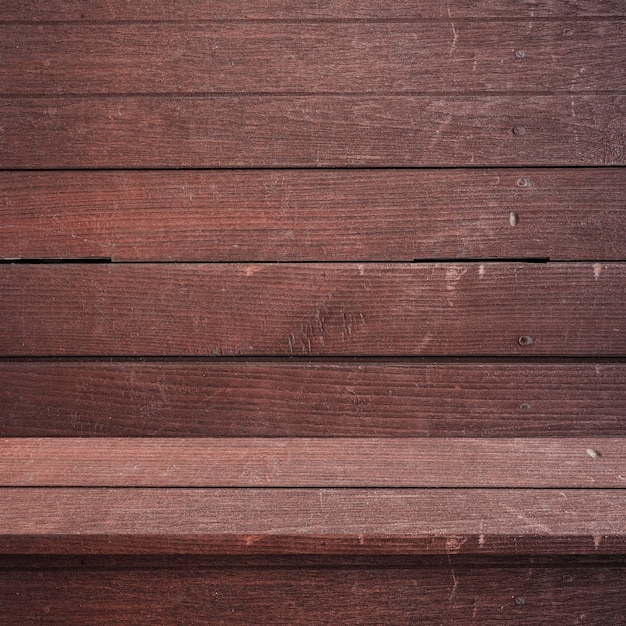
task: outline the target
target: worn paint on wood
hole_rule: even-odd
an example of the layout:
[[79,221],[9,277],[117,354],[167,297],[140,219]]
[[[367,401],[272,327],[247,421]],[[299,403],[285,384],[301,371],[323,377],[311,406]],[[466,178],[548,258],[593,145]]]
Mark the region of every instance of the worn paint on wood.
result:
[[526,19],[550,17],[569,19],[580,17],[626,17],[626,11],[622,2],[618,0],[544,0],[540,2],[526,0],[449,0],[445,3],[434,3],[429,0],[397,0],[392,3],[382,3],[378,0],[335,0],[331,2],[313,2],[303,3],[296,0],[213,0],[209,5],[186,0],[172,3],[167,0],[118,0],[114,1],[100,0],[77,3],[73,0],[57,0],[43,4],[37,0],[4,0],[0,22],[13,20],[29,22],[69,20],[73,21],[94,20],[107,22],[119,20],[178,20],[192,23],[198,20],[221,21],[244,20],[308,20],[361,19],[379,21],[391,19],[401,20],[438,19],[448,20],[455,19],[513,18]]
[[626,568],[623,560],[602,561],[556,557],[549,560],[535,558],[477,559],[473,563],[453,554],[447,558],[387,558],[367,559],[336,557],[331,559],[291,558],[238,561],[234,556],[227,560],[190,558],[144,559],[83,557],[74,561],[38,559],[14,569],[0,570],[0,620],[12,624],[33,621],[100,624],[181,623],[352,624],[443,624],[462,623],[499,624],[503,622],[575,624],[584,614],[596,623],[617,624],[626,620],[623,597]]
[[1,313],[0,350],[4,356],[35,355],[308,355],[621,355],[626,354],[626,265],[619,263],[595,264],[477,263],[455,264],[417,264],[187,264],[5,265],[0,268]]
[[169,439],[91,438],[18,438],[0,439],[0,486],[149,487],[362,487],[496,488],[626,488],[626,438],[589,438],[450,439],[426,438],[272,438]]
[[114,362],[75,360],[56,362],[0,362],[0,436],[9,437],[179,437],[387,436],[392,437],[545,437],[626,436],[626,365],[619,361],[563,362],[512,361],[384,360],[360,359],[356,361],[319,360],[185,361]]
[[4,490],[0,518],[0,551],[11,554],[203,554],[350,554],[626,554],[626,490],[468,489],[200,489],[137,489],[15,488]]
[[583,95],[513,96],[250,96],[184,97],[180,96],[2,98],[0,104],[3,149],[0,155],[0,169],[312,167],[395,167],[625,165],[626,157],[624,138],[626,103],[625,96]]
[[567,169],[369,170],[320,170],[129,172],[0,172],[0,257],[7,259],[59,259],[110,258],[115,261],[405,261],[440,258],[549,258],[553,260],[620,260],[626,258],[626,172],[620,168]]
[[623,51],[626,41],[624,22],[606,21],[569,21],[567,34],[559,21],[536,22],[530,29],[527,22],[503,22],[496,29],[491,22],[327,23],[300,23],[162,24],[47,24],[35,28],[28,24],[0,26],[0,95],[80,94],[289,93],[384,93],[405,92],[424,93],[546,92],[622,91],[626,76]]

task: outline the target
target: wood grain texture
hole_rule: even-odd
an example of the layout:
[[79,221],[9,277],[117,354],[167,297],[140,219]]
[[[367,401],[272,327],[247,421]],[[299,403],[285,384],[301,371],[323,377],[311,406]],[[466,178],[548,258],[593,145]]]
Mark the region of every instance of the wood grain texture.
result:
[[258,565],[217,565],[210,559],[204,565],[193,561],[188,565],[171,558],[159,567],[117,564],[115,569],[96,558],[82,559],[81,569],[60,566],[0,571],[0,618],[4,623],[123,624],[209,624],[338,624],[458,624],[547,623],[572,624],[584,622],[615,626],[626,620],[623,598],[626,569],[624,562],[588,563],[580,559],[574,562],[564,557],[538,563],[537,558],[513,565],[481,558],[470,563],[453,555],[448,560],[380,559],[364,563],[336,557],[326,566],[299,559],[273,567]]
[[138,489],[14,488],[3,490],[3,506],[0,510],[0,551],[9,554],[314,554],[626,554],[626,490],[593,490],[409,489]]
[[451,0],[443,4],[422,0],[399,0],[389,3],[372,0],[359,1],[351,0],[320,1],[303,3],[293,0],[213,0],[210,5],[188,1],[172,3],[165,0],[118,0],[114,2],[99,0],[78,3],[73,0],[58,0],[42,3],[37,0],[4,0],[0,21],[23,21],[27,22],[73,20],[96,20],[108,22],[119,20],[178,20],[182,21],[268,19],[272,20],[351,19],[383,20],[388,19],[513,18],[534,18],[621,17],[626,16],[626,10],[621,0]]
[[426,438],[272,438],[168,439],[90,438],[0,438],[0,487],[311,487],[514,488],[626,488],[626,438],[588,438],[518,438],[512,439]]
[[566,30],[560,22],[508,23],[458,22],[315,24],[236,23],[228,24],[74,24],[34,26],[30,24],[0,26],[0,95],[74,94],[203,93],[281,93],[352,92],[375,93],[414,92],[423,93],[546,92],[623,91],[626,75],[626,32],[624,21],[570,21]]
[[362,360],[355,362],[318,361],[186,362],[177,361],[153,362],[0,362],[0,437],[287,437],[291,436],[480,437],[551,437],[626,436],[626,364],[594,360],[588,363],[490,362],[395,361],[382,362]]
[[413,264],[277,264],[255,265],[187,264],[5,265],[0,268],[1,317],[0,350],[4,356],[35,355],[163,355],[396,355],[626,355],[626,265],[619,263],[598,264],[474,263]]
[[330,170],[103,172],[0,172],[0,257],[7,259],[73,259],[103,257],[118,261],[403,261],[443,258],[549,258],[553,260],[625,260],[626,252],[626,170],[613,168],[571,169],[368,170]]
[[164,96],[82,98],[78,97],[0,98],[0,134],[3,144],[0,163],[2,169],[150,168],[311,167],[395,167],[624,165],[626,161],[625,140],[626,99],[622,96],[561,96],[465,96],[461,97],[407,96],[250,96],[196,97]]

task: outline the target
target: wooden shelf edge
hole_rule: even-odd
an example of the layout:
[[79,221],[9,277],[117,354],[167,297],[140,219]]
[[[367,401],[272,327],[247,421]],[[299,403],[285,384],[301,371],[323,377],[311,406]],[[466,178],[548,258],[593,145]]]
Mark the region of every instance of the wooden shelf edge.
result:
[[15,488],[2,490],[3,507],[0,513],[0,554],[195,554],[252,555],[257,554],[444,555],[460,554],[505,555],[587,555],[626,554],[626,492],[622,490],[478,489],[138,489]]

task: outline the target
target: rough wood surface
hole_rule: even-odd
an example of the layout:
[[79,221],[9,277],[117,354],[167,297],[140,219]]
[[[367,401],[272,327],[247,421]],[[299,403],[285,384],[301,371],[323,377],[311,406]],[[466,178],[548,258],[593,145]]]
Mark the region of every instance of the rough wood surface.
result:
[[510,559],[514,564],[482,558],[470,563],[456,555],[442,561],[435,557],[370,561],[350,560],[337,557],[326,563],[300,559],[280,562],[276,567],[262,564],[216,566],[214,560],[168,560],[157,565],[128,565],[119,559],[103,563],[99,558],[82,558],[80,569],[56,565],[0,571],[0,618],[5,624],[40,623],[87,624],[242,624],[442,624],[557,623],[561,624],[592,623],[608,626],[622,624],[626,619],[623,597],[626,569],[624,561],[602,563],[558,557],[548,561]]
[[0,350],[3,356],[36,355],[284,355],[578,355],[626,355],[626,265],[619,263],[594,264],[480,263],[409,264],[187,264],[5,265],[0,268],[1,317]]
[[561,22],[525,22],[493,23],[458,21],[454,22],[317,24],[234,23],[230,24],[104,24],[24,25],[0,26],[0,95],[143,93],[281,93],[352,92],[375,93],[412,92],[424,93],[539,92],[623,91],[626,74],[623,49],[626,44],[625,22],[607,21],[570,21],[566,30]]
[[624,96],[555,95],[551,96],[458,96],[252,96],[184,97],[179,96],[6,98],[0,99],[0,124],[3,149],[0,155],[0,169],[307,167],[397,167],[622,165],[626,163],[625,134],[626,100]]
[[178,553],[247,554],[338,554],[345,553],[368,554],[626,554],[626,490],[466,489],[338,489],[135,489],[13,488],[3,490],[3,505],[0,511],[0,551],[7,554],[174,554]]
[[131,438],[10,438],[0,439],[0,487],[46,486],[63,487],[335,487],[492,488],[626,488],[626,438],[600,438],[588,436],[583,438],[516,438],[512,439],[432,438],[218,438],[153,438],[149,439]]
[[115,0],[94,0],[78,3],[74,0],[59,0],[43,3],[38,0],[4,0],[0,21],[26,21],[95,20],[108,22],[118,20],[177,20],[181,21],[267,19],[271,20],[342,19],[361,19],[374,20],[399,19],[504,18],[531,18],[550,17],[564,19],[583,17],[626,17],[625,5],[619,0],[451,0],[444,3],[434,3],[429,0],[397,0],[392,3],[369,0],[361,1],[351,0],[317,1],[304,3],[294,0],[213,0],[210,4],[188,1],[170,2],[166,0]]
[[94,362],[81,360],[60,362],[0,362],[0,437],[178,437],[386,436],[391,437],[541,437],[626,436],[626,364],[599,360],[583,363],[545,363],[533,361],[456,362],[427,360],[347,361],[177,361],[159,362]]
[[118,261],[383,261],[445,258],[549,258],[553,260],[626,260],[626,170],[610,168],[570,169],[366,170],[328,170],[104,172],[0,172],[0,257],[7,259],[72,259],[103,257]]

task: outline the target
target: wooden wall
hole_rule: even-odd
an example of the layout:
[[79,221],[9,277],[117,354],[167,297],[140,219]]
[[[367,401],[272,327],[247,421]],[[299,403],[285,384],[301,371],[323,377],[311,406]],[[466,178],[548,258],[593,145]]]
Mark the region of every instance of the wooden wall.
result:
[[626,5],[618,0],[321,1],[262,0],[49,2],[4,0],[0,17],[0,617],[2,623],[280,623],[437,624],[470,623],[620,624],[626,621],[626,232]]

